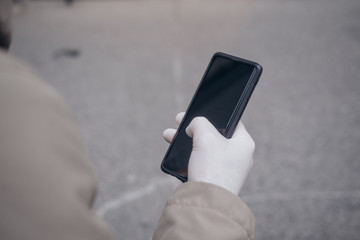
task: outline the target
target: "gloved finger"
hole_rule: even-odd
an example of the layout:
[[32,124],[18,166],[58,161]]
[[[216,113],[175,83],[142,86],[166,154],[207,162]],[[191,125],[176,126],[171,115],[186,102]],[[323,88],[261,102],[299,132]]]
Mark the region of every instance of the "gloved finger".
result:
[[169,128],[169,129],[164,130],[163,134],[163,138],[169,143],[171,143],[176,133],[176,129]]
[[211,123],[204,117],[195,117],[190,123],[188,127],[186,129],[186,133],[190,138],[194,138],[194,136],[202,136],[206,134],[212,133],[216,135],[215,136],[219,135],[219,136],[223,137]]
[[178,126],[179,126],[185,114],[185,112],[181,112],[177,114],[176,117],[176,122]]

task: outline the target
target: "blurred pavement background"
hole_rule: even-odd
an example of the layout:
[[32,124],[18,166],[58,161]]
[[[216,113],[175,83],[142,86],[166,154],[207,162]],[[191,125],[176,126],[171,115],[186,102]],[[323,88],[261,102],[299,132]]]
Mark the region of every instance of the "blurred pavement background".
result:
[[240,195],[253,211],[257,220],[257,239],[343,239],[352,240],[359,239],[360,231],[360,0],[245,0],[241,1],[227,0],[131,0],[125,1],[76,1],[70,8],[61,1],[27,1],[18,3],[14,9],[14,31],[11,52],[30,65],[63,95],[73,111],[92,160],[99,182],[99,193],[94,209],[109,222],[118,239],[150,239],[167,198],[179,182],[173,178],[162,173],[159,166],[167,147],[161,136],[163,129],[175,126],[174,114],[185,109],[213,53],[221,51],[258,62],[264,66],[264,72],[244,114],[243,121],[256,142],[255,165]]

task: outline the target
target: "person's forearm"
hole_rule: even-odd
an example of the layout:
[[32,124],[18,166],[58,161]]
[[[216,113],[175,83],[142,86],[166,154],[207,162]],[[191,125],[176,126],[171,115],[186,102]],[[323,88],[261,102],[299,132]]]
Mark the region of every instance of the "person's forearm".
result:
[[173,240],[194,239],[220,239],[224,240],[231,239],[254,239],[255,231],[255,220],[253,215],[249,208],[235,195],[225,189],[212,184],[196,182],[188,182],[178,187],[170,197],[167,203],[160,219],[154,235],[154,240],[162,240],[169,239]]
[[103,220],[96,216],[90,208],[94,198],[96,187],[95,176],[92,170],[91,163],[81,139],[72,114],[62,98],[47,84],[42,80],[29,68],[8,54],[0,50],[0,163],[0,239],[14,240],[23,239],[44,239],[61,240],[65,239],[112,240],[113,236]]

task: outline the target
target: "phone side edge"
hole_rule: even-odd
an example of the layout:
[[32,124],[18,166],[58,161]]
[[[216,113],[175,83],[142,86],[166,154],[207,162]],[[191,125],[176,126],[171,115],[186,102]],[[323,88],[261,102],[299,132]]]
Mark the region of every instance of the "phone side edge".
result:
[[227,138],[231,138],[235,130],[237,125],[241,118],[244,112],[252,94],[259,80],[262,73],[262,67],[259,63],[251,62],[252,66],[254,66],[254,69],[255,73],[253,73],[252,77],[250,80],[249,85],[245,91],[246,91],[244,96],[240,99],[238,104],[235,110],[234,111],[234,116],[230,119],[229,124],[226,130],[225,137]]

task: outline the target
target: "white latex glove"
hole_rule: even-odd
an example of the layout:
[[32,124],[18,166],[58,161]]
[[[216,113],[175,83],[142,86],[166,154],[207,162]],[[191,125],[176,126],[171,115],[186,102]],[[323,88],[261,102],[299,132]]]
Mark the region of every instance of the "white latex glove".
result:
[[[239,123],[231,139],[224,138],[211,123],[205,117],[195,117],[185,131],[193,140],[193,147],[189,162],[188,171],[188,181],[194,181],[211,183],[224,188],[238,195],[244,183],[253,164],[253,154],[255,147],[255,143],[245,128],[241,121]],[[176,130],[174,129],[168,129],[164,131],[164,139],[171,142]],[[184,113],[177,114],[177,122],[180,123]]]

